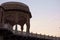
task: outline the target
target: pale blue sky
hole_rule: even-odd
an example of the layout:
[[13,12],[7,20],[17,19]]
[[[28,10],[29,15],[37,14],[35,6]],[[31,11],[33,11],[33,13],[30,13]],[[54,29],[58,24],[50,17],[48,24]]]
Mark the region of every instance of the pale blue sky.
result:
[[30,27],[31,30],[30,31],[35,33],[39,33],[49,35],[60,36],[60,27],[59,29],[60,25],[60,0],[1,0],[0,3],[0,4],[4,2],[11,1],[16,1],[24,3],[28,5],[32,14],[31,23],[31,29]]

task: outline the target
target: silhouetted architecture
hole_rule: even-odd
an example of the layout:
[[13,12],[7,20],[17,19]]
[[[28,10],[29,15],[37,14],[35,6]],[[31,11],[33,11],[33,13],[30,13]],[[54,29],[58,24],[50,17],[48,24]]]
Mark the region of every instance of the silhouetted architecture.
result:
[[[26,30],[26,32],[29,32],[30,26],[30,18],[32,17],[29,9],[28,6],[23,3],[17,2],[8,2],[1,4],[1,7],[3,7],[2,12],[4,10],[3,16],[4,14],[4,21],[3,19],[4,23],[5,24],[9,24],[13,27],[14,25],[18,26],[17,25],[18,23],[21,27],[21,31],[23,31],[23,27],[25,23],[27,27]],[[17,31],[17,26],[16,28]],[[2,14],[2,13],[1,12],[1,14]]]
[[[60,40],[60,37],[55,37],[51,36],[47,35],[49,36],[40,34],[30,33],[30,18],[32,18],[32,16],[28,6],[26,4],[19,2],[4,2],[6,3],[2,3],[0,7],[0,40]],[[21,25],[21,31],[17,31],[17,24]],[[25,23],[27,27],[26,29],[26,32],[23,32],[23,27]],[[13,31],[13,26],[16,25],[16,29],[14,30]]]

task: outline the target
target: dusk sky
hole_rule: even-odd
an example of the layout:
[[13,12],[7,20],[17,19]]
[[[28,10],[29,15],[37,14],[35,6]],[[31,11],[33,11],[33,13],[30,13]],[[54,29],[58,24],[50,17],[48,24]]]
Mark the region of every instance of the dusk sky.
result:
[[39,33],[40,35],[40,33],[44,35],[44,34],[52,36],[52,35],[55,36],[60,36],[60,0],[0,0],[0,4],[5,2],[12,1],[21,2],[27,4],[29,6],[32,16],[31,21],[31,25],[30,32],[37,33]]

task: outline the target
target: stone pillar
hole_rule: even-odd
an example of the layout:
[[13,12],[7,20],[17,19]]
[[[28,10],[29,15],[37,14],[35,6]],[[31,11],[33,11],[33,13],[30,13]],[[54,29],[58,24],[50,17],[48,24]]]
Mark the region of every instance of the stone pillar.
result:
[[[15,30],[17,33],[17,27],[18,19],[18,15],[19,14],[15,13],[15,19],[16,17],[15,21],[16,25]],[[13,16],[14,16],[14,15],[13,14]]]
[[27,20],[26,24],[27,28],[26,26],[26,32],[29,33],[30,31],[30,19],[28,14],[27,16]]
[[0,7],[0,28],[3,28],[4,22],[4,9],[1,5]]

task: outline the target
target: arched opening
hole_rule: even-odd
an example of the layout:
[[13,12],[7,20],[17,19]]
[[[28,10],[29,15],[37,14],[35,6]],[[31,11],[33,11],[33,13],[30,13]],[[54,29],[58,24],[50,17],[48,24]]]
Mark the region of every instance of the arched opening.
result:
[[[21,26],[17,24],[17,31],[21,31]],[[13,30],[16,30],[16,25],[14,25],[13,28]]]
[[26,32],[26,23],[24,26],[24,32]]
[[21,27],[18,23],[17,26],[17,31],[21,31]]
[[[21,27],[18,23],[17,26],[17,31],[21,31]],[[25,29],[22,31],[26,32],[26,23],[23,28]],[[14,25],[13,28],[14,32],[16,29],[16,25]]]

